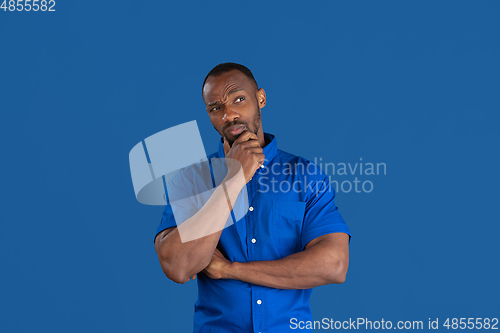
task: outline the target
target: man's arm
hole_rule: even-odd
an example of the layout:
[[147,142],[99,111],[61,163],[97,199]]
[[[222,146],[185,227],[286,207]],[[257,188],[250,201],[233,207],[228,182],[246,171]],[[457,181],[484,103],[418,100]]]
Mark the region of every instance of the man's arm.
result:
[[[188,279],[202,270],[210,263],[224,226],[230,213],[229,204],[234,203],[240,191],[253,175],[257,169],[263,162],[265,157],[255,134],[245,131],[239,137],[230,149],[226,139],[224,145],[229,170],[227,179],[223,182],[225,186],[218,186],[205,205],[195,214],[177,227],[165,229],[155,237],[155,247],[162,269],[167,277],[177,283],[186,283]],[[183,242],[180,237],[187,238],[192,240]],[[231,163],[235,160],[241,164]]]
[[210,264],[204,271],[212,279],[233,279],[264,286],[282,289],[307,289],[322,285],[334,283],[344,283],[347,272],[349,259],[349,235],[345,233],[332,233],[315,238],[309,242],[303,251],[293,254],[282,259],[270,261],[256,261],[243,263],[227,261],[217,249]]

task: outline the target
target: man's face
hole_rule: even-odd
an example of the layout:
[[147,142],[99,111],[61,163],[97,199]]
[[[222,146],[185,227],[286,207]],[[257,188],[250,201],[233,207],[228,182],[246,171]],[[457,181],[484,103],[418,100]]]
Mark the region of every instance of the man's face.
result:
[[241,72],[237,70],[233,70],[217,76],[210,76],[206,82],[203,91],[203,96],[207,111],[214,128],[218,131],[221,136],[226,138],[231,146],[234,142],[243,131],[248,130],[259,136],[262,127],[260,114],[260,110],[265,104],[265,93],[263,89],[257,89],[254,83]]

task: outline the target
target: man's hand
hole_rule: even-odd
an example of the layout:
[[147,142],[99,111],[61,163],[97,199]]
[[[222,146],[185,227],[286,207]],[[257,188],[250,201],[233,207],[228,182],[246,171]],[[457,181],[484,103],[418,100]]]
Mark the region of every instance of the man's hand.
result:
[[210,263],[203,271],[209,278],[216,279],[222,279],[227,278],[227,274],[226,274],[232,263],[232,262],[226,259],[220,251],[216,248]]
[[[265,156],[258,140],[257,135],[245,129],[233,143],[231,148],[226,138],[224,136],[224,149],[226,158],[232,159],[238,161],[242,166],[246,184],[252,178],[256,170],[264,163]],[[239,170],[239,166],[235,165],[238,163],[231,163],[231,160],[228,160],[229,175],[235,175]]]

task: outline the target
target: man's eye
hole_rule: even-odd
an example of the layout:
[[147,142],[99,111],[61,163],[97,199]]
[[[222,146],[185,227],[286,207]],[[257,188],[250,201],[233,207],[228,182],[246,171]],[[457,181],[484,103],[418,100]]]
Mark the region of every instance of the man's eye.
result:
[[234,101],[238,102],[242,102],[241,101],[245,100],[245,97],[239,97]]
[[214,107],[209,111],[213,112],[211,111],[216,111],[220,109],[220,107]]

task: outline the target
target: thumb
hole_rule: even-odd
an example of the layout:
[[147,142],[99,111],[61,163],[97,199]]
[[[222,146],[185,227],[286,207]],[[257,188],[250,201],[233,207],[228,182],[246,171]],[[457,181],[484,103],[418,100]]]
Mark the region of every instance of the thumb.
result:
[[228,152],[229,152],[230,148],[229,144],[226,138],[224,136],[223,139],[223,146],[225,154],[226,156]]

